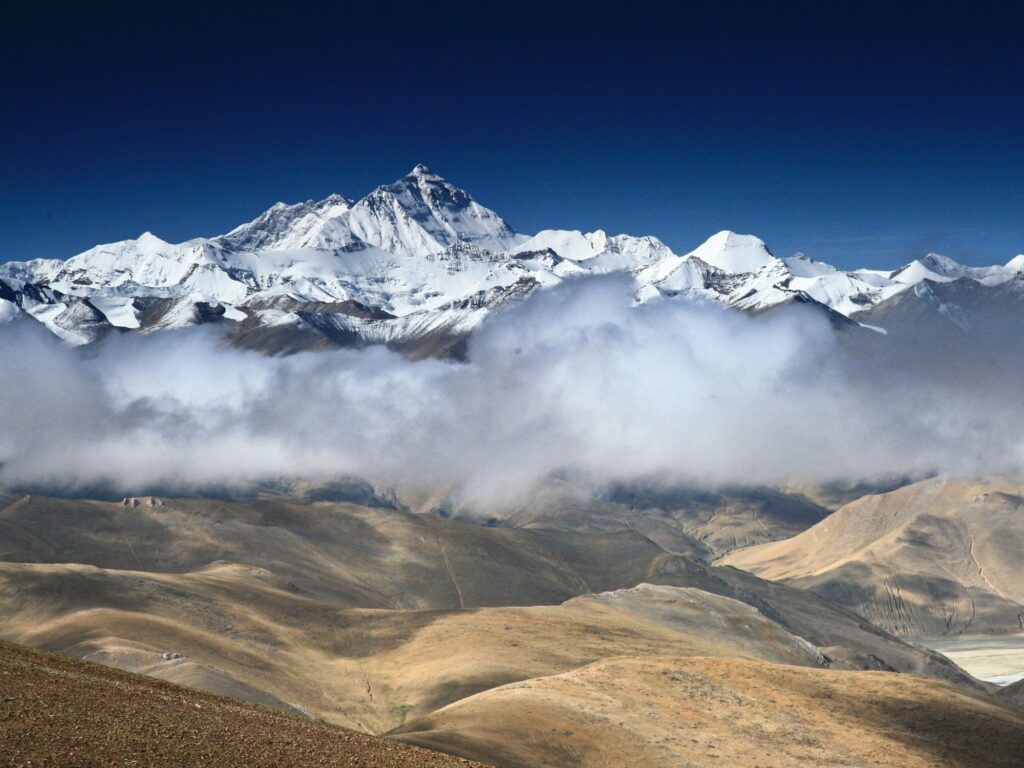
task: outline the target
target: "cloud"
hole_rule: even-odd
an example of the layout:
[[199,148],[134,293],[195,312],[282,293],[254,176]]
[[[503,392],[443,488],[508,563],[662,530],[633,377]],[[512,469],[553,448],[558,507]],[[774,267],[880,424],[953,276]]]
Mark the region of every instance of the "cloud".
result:
[[320,351],[273,358],[227,347],[214,330],[201,328],[152,336],[123,335],[85,352],[67,350],[30,323],[0,326],[0,484],[65,491],[104,485],[130,494],[169,488],[188,493],[289,478],[319,480],[356,475],[380,484],[422,489],[454,488],[475,505],[517,504],[551,473],[571,473],[597,486],[614,482],[652,481],[706,486],[862,479],[941,472],[965,475],[1022,473],[1024,416],[1004,363],[1020,359],[1019,351],[979,357],[989,369],[956,376],[946,348],[939,363],[922,354],[900,355],[895,340],[883,340],[886,353],[872,356],[842,340],[817,311],[799,305],[756,318],[722,308],[669,301],[634,307],[630,282],[619,278],[588,278],[538,293],[517,307],[494,317],[472,338],[466,363],[407,360],[382,348]]

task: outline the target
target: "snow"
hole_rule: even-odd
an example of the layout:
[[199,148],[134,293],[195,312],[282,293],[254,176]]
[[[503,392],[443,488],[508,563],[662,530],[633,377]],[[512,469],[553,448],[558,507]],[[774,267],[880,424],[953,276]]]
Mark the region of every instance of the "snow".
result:
[[[263,324],[301,324],[298,314],[268,308],[277,297],[329,303],[351,300],[396,315],[396,319],[367,321],[336,314],[331,320],[370,339],[393,341],[440,329],[471,330],[491,312],[538,286],[544,288],[581,275],[626,274],[635,279],[637,303],[665,300],[712,301],[747,311],[759,311],[795,300],[815,302],[849,317],[910,289],[929,301],[928,286],[960,279],[994,287],[1024,274],[1024,254],[992,267],[970,267],[938,254],[928,254],[894,271],[860,269],[847,272],[799,253],[779,260],[758,237],[723,230],[682,256],[654,237],[549,228],[530,237],[516,232],[498,215],[424,165],[416,165],[404,178],[379,187],[355,202],[340,195],[293,204],[279,203],[224,235],[172,244],[147,231],[135,239],[97,246],[67,260],[37,260],[0,265],[0,273],[15,301],[0,300],[0,321],[25,311],[69,343],[87,343],[96,334],[97,314],[79,299],[85,296],[111,327],[139,329],[141,320],[134,299],[143,296],[177,300],[146,332],[195,324],[197,301],[223,306],[225,319],[239,322],[252,315]],[[955,304],[938,308],[957,323]]]
[[226,319],[238,322],[245,320],[248,316],[246,312],[230,304],[223,305],[225,310],[224,315]]
[[513,253],[519,253],[535,251],[551,250],[561,258],[576,262],[582,262],[594,258],[605,249],[607,242],[607,235],[602,231],[584,234],[578,230],[544,230],[526,240],[514,249]]
[[917,284],[925,280],[930,280],[934,282],[949,282],[956,278],[947,276],[939,272],[934,271],[921,260],[915,260],[909,264],[895,271],[891,274],[891,278],[896,281],[905,285],[912,286]]
[[731,274],[755,272],[778,260],[769,252],[764,242],[753,235],[742,235],[726,230],[715,234],[687,255],[698,258],[708,264]]
[[656,298],[681,295],[711,299],[715,298],[715,293],[708,288],[710,274],[713,270],[699,259],[673,256],[637,272],[637,279],[642,286],[637,297],[641,303]]
[[54,320],[68,308],[65,304],[40,304],[26,308],[26,312],[49,327],[53,320]]
[[38,304],[24,310],[31,316],[40,322],[60,339],[70,345],[79,346],[89,342],[90,338],[87,334],[73,329],[66,328],[57,322],[68,309],[68,305],[61,303],[56,304]]
[[472,244],[482,249],[497,251],[507,251],[524,241],[526,236],[517,235],[507,223],[493,211],[482,206],[466,193],[422,166],[417,166],[406,177],[389,185],[379,187],[354,205],[345,218],[352,234],[368,244],[392,253],[421,256],[440,252],[459,242]]
[[[612,272],[627,271],[632,272],[674,256],[671,250],[656,237],[636,237],[628,235],[617,235],[612,237],[605,237],[605,249],[585,265],[590,274],[606,274]],[[594,234],[605,234],[600,232]]]
[[[545,230],[523,242],[512,250],[513,254],[522,254],[544,251],[552,252],[565,261],[570,262],[590,274],[606,274],[614,272],[634,271],[675,255],[666,245],[654,237],[637,237],[624,234],[612,236],[601,230],[583,234],[578,230]],[[571,267],[561,267],[560,276],[581,272]]]
[[17,317],[20,313],[19,307],[14,303],[5,299],[0,299],[0,323],[7,322]]
[[137,329],[141,326],[136,312],[133,299],[129,297],[124,297],[95,295],[89,298],[90,303],[104,315],[112,326],[128,329]]
[[904,290],[905,286],[871,276],[835,271],[812,277],[796,277],[788,283],[792,289],[801,291],[815,300],[846,316],[864,309],[866,305],[875,304],[896,292]]
[[827,264],[813,260],[800,252],[783,260],[792,275],[796,277],[805,278],[812,278],[838,274],[839,270]]
[[799,293],[788,285],[790,274],[784,263],[774,258],[774,263],[769,262],[756,272],[742,274],[737,280],[728,284],[731,289],[728,295],[730,306],[750,311],[759,311],[792,301]]
[[487,253],[468,246],[455,246],[441,253],[419,256],[397,255],[375,248],[337,254],[309,249],[271,251],[231,256],[231,263],[235,268],[250,271],[258,289],[276,295],[287,293],[318,301],[356,300],[368,305],[380,307],[393,314],[402,315],[415,311],[439,307],[457,298],[496,286],[508,286],[525,276],[534,276],[548,284],[559,282],[559,277],[538,263],[531,269],[512,258],[495,260]]

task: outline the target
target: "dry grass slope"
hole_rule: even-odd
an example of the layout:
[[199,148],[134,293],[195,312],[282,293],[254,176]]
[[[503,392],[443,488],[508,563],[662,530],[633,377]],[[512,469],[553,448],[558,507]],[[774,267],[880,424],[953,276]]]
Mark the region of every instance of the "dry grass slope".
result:
[[1001,482],[960,482],[929,480],[883,494],[868,496],[846,505],[821,522],[793,538],[731,553],[720,561],[767,578],[814,591],[837,604],[851,608],[893,634],[929,636],[948,634],[1024,631],[1024,579],[1020,578],[1021,554],[1024,550],[1024,487]]
[[[647,646],[670,630],[678,643],[706,631],[699,617],[675,628],[627,617],[621,636],[600,630],[600,621],[612,621],[608,609],[585,630],[561,614],[579,617],[581,608],[553,609],[570,598],[648,583],[689,587],[740,601],[787,632],[825,650],[838,666],[886,668],[937,676],[971,686],[972,680],[939,656],[902,644],[815,596],[726,568],[712,568],[668,553],[636,532],[588,534],[490,528],[353,504],[308,503],[274,497],[247,504],[203,499],[140,499],[126,505],[33,497],[19,499],[0,512],[0,598],[0,637],[94,660],[282,708],[298,705],[336,723],[374,732],[388,731],[424,706],[452,701],[429,686],[413,694],[391,682],[415,656],[441,650],[450,667],[445,684],[454,697],[537,674],[553,674],[614,654],[629,652],[629,642]],[[485,643],[483,627],[507,625],[523,637],[520,654],[493,675],[486,664],[473,671],[479,648],[503,649],[512,638],[504,631]],[[527,663],[527,653],[561,661],[545,667]],[[558,653],[533,646],[542,635]],[[589,650],[562,658],[560,648]],[[468,614],[459,607],[502,609]],[[725,647],[740,648],[735,631]],[[183,656],[164,660],[165,651]]]
[[840,672],[728,659],[658,657],[609,659],[565,674],[526,681],[488,691],[406,724],[404,740],[472,757],[486,756],[508,768],[562,768],[605,765],[638,768],[674,768],[678,766],[757,766],[761,768],[847,766],[879,766],[883,768],[1017,768],[1024,753],[1024,719],[984,699],[942,683],[913,676],[866,672]]
[[[659,760],[679,757],[676,709],[695,706],[671,699],[676,694],[704,703],[703,688],[662,690],[664,665],[704,664],[735,664],[746,673],[778,666],[826,675],[815,680],[849,680],[840,669],[895,669],[957,683],[980,695],[988,689],[939,656],[898,641],[851,613],[804,591],[674,555],[636,532],[581,533],[492,528],[380,508],[269,497],[246,503],[199,499],[139,499],[122,504],[25,497],[0,512],[0,637],[326,720],[369,733],[403,733],[405,738],[510,765],[633,765],[633,755]],[[766,732],[785,743],[786,709],[763,706],[758,716]],[[740,750],[714,720],[705,720],[687,738],[722,740],[718,749]],[[969,714],[991,700],[961,693],[948,707]],[[578,679],[553,699],[523,694]],[[953,689],[935,682],[917,681],[921,699]],[[71,733],[66,723],[54,722],[51,749]],[[845,708],[857,710],[857,692],[841,688]],[[879,692],[902,675],[874,676]],[[811,714],[814,701],[794,702]],[[600,728],[587,726],[596,711]]]

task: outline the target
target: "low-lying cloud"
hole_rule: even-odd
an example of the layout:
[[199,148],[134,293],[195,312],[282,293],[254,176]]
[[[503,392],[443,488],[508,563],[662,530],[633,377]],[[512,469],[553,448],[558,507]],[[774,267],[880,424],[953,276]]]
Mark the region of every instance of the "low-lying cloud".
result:
[[466,363],[407,360],[384,349],[318,351],[276,358],[226,347],[214,330],[120,336],[84,352],[64,349],[44,331],[26,322],[0,326],[0,485],[64,490],[105,485],[131,493],[170,487],[184,492],[289,478],[324,479],[356,475],[380,484],[426,489],[458,488],[465,499],[481,505],[516,503],[553,472],[570,472],[595,484],[649,480],[705,486],[864,479],[932,473],[1020,475],[1024,462],[1024,412],[1005,362],[1019,360],[1019,351],[985,357],[990,368],[960,376],[947,348],[933,366],[920,348],[914,356],[889,353],[880,358],[849,350],[819,313],[799,306],[754,318],[729,310],[674,301],[634,307],[629,281],[610,278],[582,280],[538,293],[522,305],[492,318],[472,339]]

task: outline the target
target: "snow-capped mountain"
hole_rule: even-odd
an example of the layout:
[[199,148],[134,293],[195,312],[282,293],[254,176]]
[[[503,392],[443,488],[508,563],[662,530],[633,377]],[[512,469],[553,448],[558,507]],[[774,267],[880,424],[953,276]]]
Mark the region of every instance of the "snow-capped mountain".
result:
[[[634,277],[638,303],[672,300],[715,302],[756,314],[793,301],[811,305],[846,323],[885,330],[885,316],[906,316],[905,301],[894,315],[891,300],[904,295],[944,308],[937,314],[959,328],[970,322],[957,308],[958,290],[968,292],[974,306],[978,290],[1016,302],[1024,295],[1024,255],[993,267],[969,267],[933,253],[892,271],[860,270],[845,272],[800,254],[780,259],[757,237],[721,231],[688,253],[677,255],[657,238],[551,229],[530,236],[518,233],[496,213],[425,166],[417,165],[408,175],[353,202],[341,195],[289,205],[278,203],[252,221],[216,237],[171,244],[147,232],[136,239],[98,246],[66,260],[38,260],[0,264],[0,322],[28,316],[72,345],[87,344],[114,330],[146,333],[210,322],[224,323],[235,343],[276,353],[324,345],[386,343],[414,354],[448,354],[491,313],[536,291],[577,276],[623,273]],[[944,285],[938,305],[932,286]]]

